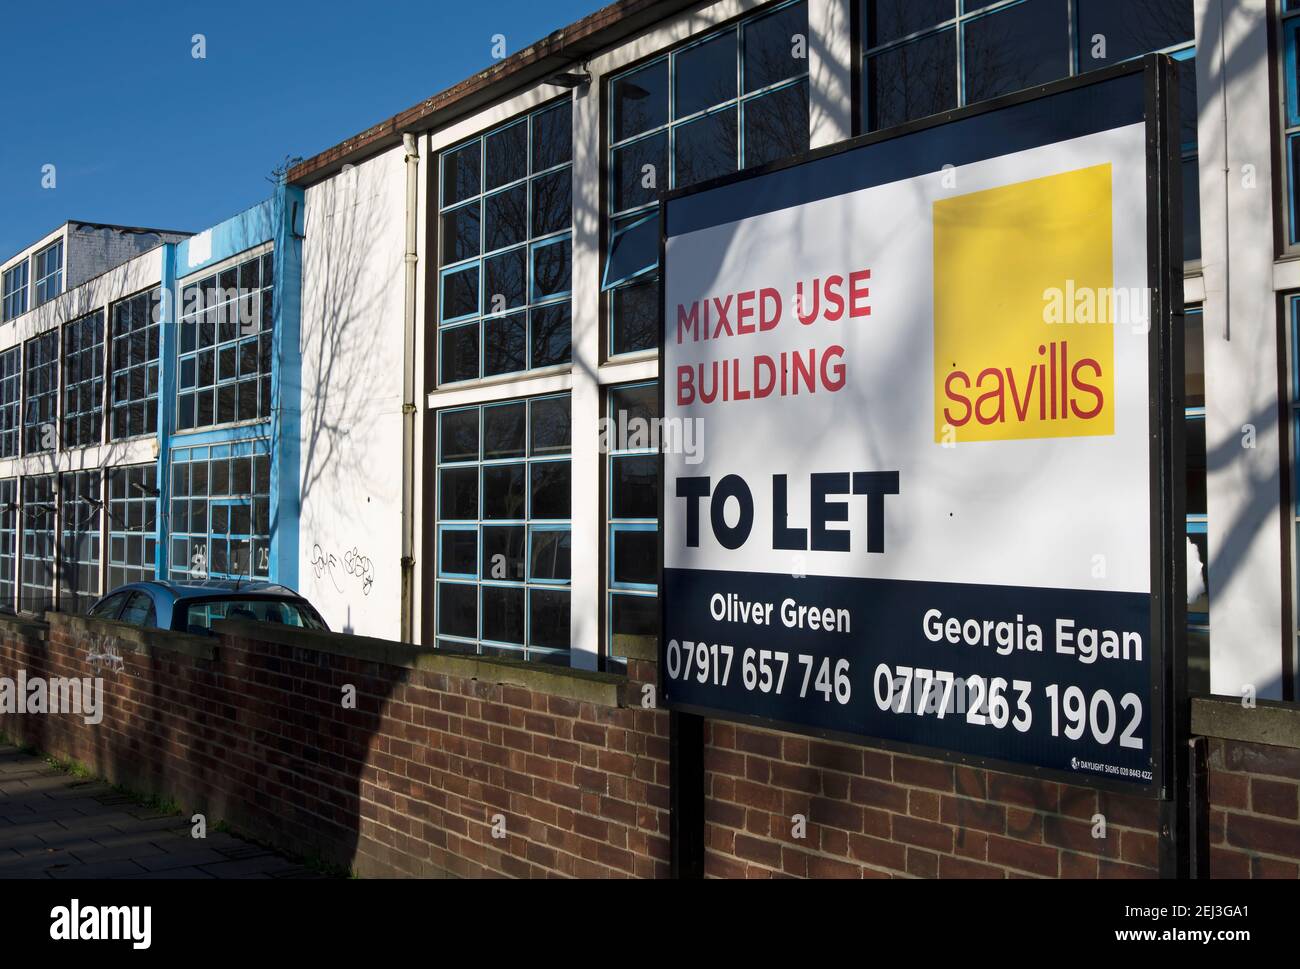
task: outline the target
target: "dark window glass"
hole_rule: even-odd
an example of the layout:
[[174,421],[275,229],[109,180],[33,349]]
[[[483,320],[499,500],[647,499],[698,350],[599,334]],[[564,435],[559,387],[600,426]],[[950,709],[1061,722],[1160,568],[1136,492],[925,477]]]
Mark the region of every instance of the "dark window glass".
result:
[[503,581],[523,581],[525,577],[524,549],[526,538],[526,527],[522,525],[483,526],[483,547],[482,578]]
[[527,406],[523,401],[500,405],[494,405],[483,408],[484,442],[484,460],[526,456]]
[[531,346],[531,366],[537,368],[560,365],[571,361],[571,309],[568,302],[551,304],[532,310],[530,316],[532,333]]
[[528,171],[528,121],[523,120],[488,135],[485,139],[486,158],[484,191],[489,191],[524,178]]
[[526,516],[526,466],[521,464],[487,466],[483,467],[483,508],[482,517],[486,520],[523,520]]
[[653,585],[657,584],[658,552],[658,531],[630,530],[623,529],[615,531],[613,581],[620,584]]
[[659,618],[659,602],[657,598],[649,596],[616,595],[611,597],[611,631],[614,635],[649,636],[658,636],[660,623]]
[[567,293],[571,290],[571,241],[566,237],[562,241],[534,244],[533,251],[532,296],[534,301],[542,300]]
[[869,57],[866,68],[866,100],[869,129],[876,130],[950,110],[957,106],[955,30],[946,30]]
[[1076,0],[1079,28],[1079,62],[1081,72],[1136,57],[1149,52],[1192,41],[1194,37],[1193,0]]
[[444,574],[454,574],[475,575],[478,569],[477,550],[477,531],[468,529],[443,529],[441,536],[440,561],[440,572]]
[[555,649],[568,649],[570,641],[570,595],[568,591],[533,589],[530,594],[530,638],[532,646]]
[[451,205],[480,193],[480,143],[475,141],[455,151],[443,155],[443,206]]
[[674,118],[684,118],[710,107],[735,99],[737,95],[737,39],[735,31],[729,30],[714,38],[687,48],[674,55]]
[[760,166],[809,150],[809,107],[807,82],[800,82],[753,99],[744,104],[744,161],[747,168]]
[[615,80],[612,84],[613,126],[612,140],[619,141],[664,125],[668,120],[668,62],[666,58]]
[[487,641],[508,643],[522,646],[525,641],[525,590],[520,587],[483,586],[483,627],[482,638]]
[[737,147],[736,108],[730,107],[677,127],[674,132],[675,186],[681,188],[734,172],[737,168]]
[[566,530],[554,530],[533,528],[531,536],[530,578],[537,581],[569,580],[571,576],[571,559],[570,532]]
[[1207,469],[1206,434],[1205,422],[1203,418],[1193,418],[1186,421],[1186,439],[1185,450],[1187,487],[1186,510],[1187,515],[1207,515],[1206,483]]
[[440,478],[440,518],[444,520],[474,520],[478,518],[478,471],[475,467],[443,469]]
[[570,162],[572,158],[572,104],[568,99],[533,116],[533,172],[540,172]]
[[569,461],[550,461],[530,464],[530,500],[529,517],[533,519],[563,520],[570,518],[571,500],[571,470]]
[[866,0],[865,31],[866,47],[871,48],[896,40],[953,18],[955,11],[953,0]]
[[443,294],[442,315],[446,320],[479,313],[479,267],[475,265],[465,269],[445,274],[443,278]]
[[613,157],[613,211],[622,211],[657,201],[661,191],[667,189],[668,162],[668,132],[661,132],[615,150]]
[[[485,225],[484,234],[486,252],[522,243],[528,236],[528,187],[520,185],[487,197],[483,201]],[[561,174],[571,179],[571,170]]]
[[542,398],[531,402],[531,455],[536,456],[569,452],[571,442],[571,399],[567,395],[559,397]]
[[618,519],[655,519],[658,515],[658,455],[640,455],[611,456],[611,516]]
[[965,27],[964,50],[967,103],[973,103],[1068,76],[1070,69],[1069,38],[1066,0],[1026,0],[1018,4],[970,21]]
[[439,582],[438,623],[438,634],[474,638],[478,636],[477,609],[478,585]]
[[808,16],[806,4],[801,3],[780,10],[747,23],[742,28],[744,49],[743,56],[744,92],[748,93],[797,76],[807,72]]
[[523,247],[487,258],[484,262],[484,308],[487,313],[496,314],[522,306],[526,301],[526,252]]
[[527,313],[517,313],[506,317],[488,318],[483,325],[483,363],[484,377],[523,371],[527,368]]
[[547,235],[568,228],[572,220],[572,172],[568,168],[536,179],[531,182],[532,202],[532,235],[537,236]]
[[479,206],[471,204],[443,214],[443,264],[458,262],[479,254],[480,232]]
[[610,353],[615,354],[628,353],[655,348],[658,344],[659,326],[658,314],[659,284],[656,278],[649,281],[616,290],[613,295],[612,308],[614,317]]
[[442,331],[440,351],[441,361],[441,382],[452,382],[473,379],[479,375],[479,327],[477,323]]

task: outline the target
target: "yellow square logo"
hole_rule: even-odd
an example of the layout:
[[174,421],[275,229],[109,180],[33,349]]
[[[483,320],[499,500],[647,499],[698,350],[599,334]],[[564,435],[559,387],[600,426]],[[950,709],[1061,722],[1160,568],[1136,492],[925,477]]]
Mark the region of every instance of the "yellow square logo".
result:
[[[934,202],[934,235],[935,441],[941,443],[1110,435],[1114,433],[1114,327],[1109,309],[1113,291],[1112,170],[1105,164]],[[1091,299],[1095,311],[1080,320],[1071,312],[1077,299]]]

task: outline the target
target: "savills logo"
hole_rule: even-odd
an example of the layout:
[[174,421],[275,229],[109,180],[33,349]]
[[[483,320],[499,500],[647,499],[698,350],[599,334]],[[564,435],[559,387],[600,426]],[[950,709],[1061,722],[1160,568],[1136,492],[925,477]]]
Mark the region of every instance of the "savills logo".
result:
[[1076,286],[1109,292],[1113,285],[1111,165],[1106,164],[934,202],[935,316],[935,441],[941,443],[1110,435],[1114,433],[1114,326],[1102,325],[1065,329],[1045,319],[1042,294],[1069,278]]

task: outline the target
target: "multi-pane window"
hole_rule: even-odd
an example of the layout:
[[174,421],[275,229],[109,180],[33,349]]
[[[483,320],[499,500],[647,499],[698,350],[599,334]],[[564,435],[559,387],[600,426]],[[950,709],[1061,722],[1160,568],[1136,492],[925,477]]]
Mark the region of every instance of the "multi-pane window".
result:
[[38,306],[58,295],[62,291],[63,273],[63,240],[59,241],[39,252],[33,257],[34,265],[33,271],[35,290],[34,305]]
[[24,345],[24,453],[30,454],[53,450],[57,448],[57,415],[59,372],[59,333],[57,329],[48,331],[26,341]]
[[440,649],[517,656],[547,662],[567,663],[570,648],[571,428],[570,399],[565,395],[440,411],[438,429],[436,631]]
[[273,254],[268,253],[241,261],[184,287],[179,332],[177,430],[184,430],[270,417],[271,410],[271,382],[273,347]]
[[566,364],[571,361],[572,191],[572,102],[566,99],[442,153],[440,185],[439,382],[443,384]]
[[17,486],[19,481],[15,478],[0,479],[0,607],[14,608],[16,602],[17,580],[17,561],[19,508]]
[[172,578],[265,578],[269,577],[270,527],[270,456],[268,439],[256,439],[206,447],[179,448],[172,451],[169,533],[171,537],[169,566]]
[[614,667],[623,664],[625,637],[657,637],[659,628],[658,587],[658,389],[654,382],[610,388],[607,395],[604,441],[607,445],[606,523],[607,655]]
[[56,547],[56,511],[55,474],[26,476],[22,480],[22,497],[21,582],[19,604],[22,611],[41,613],[54,607],[54,566]]
[[1209,636],[1209,565],[1207,502],[1207,468],[1203,310],[1199,305],[1185,310],[1185,434],[1187,581],[1189,595],[1187,609],[1190,688],[1195,692],[1208,692]]
[[114,440],[156,432],[159,373],[158,359],[159,353],[161,306],[160,291],[153,290],[116,303],[111,310],[111,364],[110,437]]
[[14,347],[0,354],[0,458],[10,458],[19,456],[19,438],[21,391],[22,347]]
[[808,18],[806,2],[799,0],[741,21],[609,81],[609,140],[605,266],[602,281],[609,323],[608,356],[652,349],[658,339],[658,200],[663,190],[680,188],[806,151],[809,145]]
[[26,260],[3,272],[3,277],[0,283],[0,292],[2,292],[3,320],[8,321],[26,312],[27,308],[28,264]]
[[99,444],[101,436],[104,384],[103,375],[103,346],[104,332],[102,311],[98,311],[65,325],[63,335],[63,447],[78,447]]
[[128,583],[150,580],[155,577],[157,530],[157,493],[155,464],[113,468],[108,473],[108,529],[109,537],[107,590],[111,590]]
[[1283,0],[1280,16],[1282,55],[1279,61],[1284,74],[1280,91],[1283,104],[1282,119],[1284,131],[1284,177],[1287,188],[1287,241],[1289,246],[1300,244],[1300,0]]
[[62,611],[85,613],[100,594],[102,481],[99,469],[65,473],[60,476],[60,497],[62,508],[60,523],[61,536],[59,555],[59,603]]
[[863,0],[863,128],[877,130],[1138,57],[1152,51],[1168,52],[1178,60],[1181,88],[1185,261],[1200,257],[1193,0]]

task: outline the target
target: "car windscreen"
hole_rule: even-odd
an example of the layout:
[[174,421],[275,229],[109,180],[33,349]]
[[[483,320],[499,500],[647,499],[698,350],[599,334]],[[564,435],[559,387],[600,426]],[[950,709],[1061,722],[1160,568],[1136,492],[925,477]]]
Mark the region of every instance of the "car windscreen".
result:
[[184,611],[182,622],[173,627],[192,632],[209,632],[214,621],[221,619],[231,619],[271,623],[309,629],[322,630],[327,629],[305,604],[291,600],[231,597],[219,599],[208,599],[192,602],[177,602],[176,609]]

